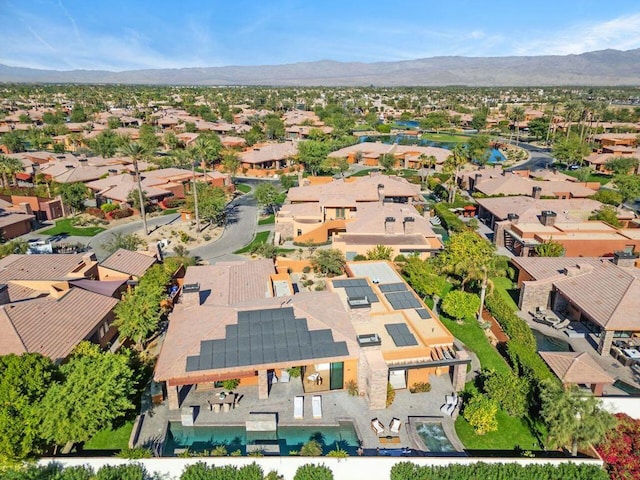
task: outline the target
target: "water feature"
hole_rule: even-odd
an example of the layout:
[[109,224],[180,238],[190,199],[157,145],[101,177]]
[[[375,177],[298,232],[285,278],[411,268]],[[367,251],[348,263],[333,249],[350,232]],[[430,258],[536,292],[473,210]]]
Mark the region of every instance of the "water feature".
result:
[[456,450],[447,436],[441,424],[433,422],[416,422],[416,431],[430,452],[455,452]]
[[[416,136],[411,136],[399,134],[397,135],[384,135],[372,137],[364,136],[359,137],[359,143],[371,141],[374,142],[378,141],[390,145],[396,143],[400,145],[407,145],[430,146],[452,150],[458,143],[439,142],[420,138]],[[492,148],[490,151],[490,155],[488,163],[500,163],[506,160],[503,154],[498,149]]]
[[567,352],[573,351],[569,343],[561,339],[551,336],[549,336],[535,329],[531,329],[536,341],[538,351],[544,351]]
[[[350,455],[357,455],[357,450],[360,444],[355,428],[351,422],[342,422],[337,426],[323,426],[311,427],[295,426],[289,427],[279,426],[277,432],[246,432],[245,426],[207,426],[185,427],[179,422],[169,422],[164,449],[165,456],[173,456],[176,449],[188,449],[192,452],[200,452],[213,449],[216,445],[225,445],[228,453],[238,450],[244,455],[246,451],[247,444],[255,443],[259,440],[278,441],[281,456],[289,455],[290,451],[299,451],[303,444],[313,438],[319,441],[322,445],[325,453],[335,449],[336,443]],[[252,438],[258,434],[260,438]]]

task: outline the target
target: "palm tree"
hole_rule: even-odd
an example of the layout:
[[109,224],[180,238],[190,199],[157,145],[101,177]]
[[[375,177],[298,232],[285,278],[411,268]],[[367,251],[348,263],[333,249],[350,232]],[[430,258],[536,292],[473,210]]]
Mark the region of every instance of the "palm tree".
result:
[[567,127],[566,138],[568,139],[570,134],[571,126],[571,122],[578,118],[582,111],[582,108],[579,102],[575,101],[570,101],[565,104],[564,108],[564,112],[565,122],[567,123]]
[[423,173],[423,169],[428,166],[427,174],[426,177],[428,177],[431,169],[435,167],[437,160],[434,155],[427,155],[423,153],[418,157],[421,171],[421,180],[424,184],[425,180]]
[[139,161],[148,155],[148,151],[141,145],[135,142],[130,142],[120,146],[120,153],[131,158],[133,162],[136,178],[139,196],[140,206],[140,210],[143,222],[144,232],[148,236],[148,232],[144,199],[138,163]]
[[466,148],[462,145],[458,144],[452,151],[452,153],[445,162],[445,167],[449,172],[453,173],[451,189],[450,188],[448,202],[452,204],[455,200],[455,195],[457,187],[457,182],[460,170],[462,166],[469,162],[469,157]]
[[194,160],[199,160],[203,167],[206,176],[206,168],[207,160],[217,157],[219,150],[219,145],[211,137],[200,135],[195,141],[189,149],[191,155]]
[[15,184],[15,174],[24,170],[24,167],[22,163],[19,159],[2,155],[0,155],[0,173],[2,176],[2,182],[4,187],[8,187],[10,184],[8,178],[11,177],[11,184]]
[[516,146],[519,142],[519,123],[525,119],[525,110],[522,106],[517,106],[513,108],[511,114],[511,118],[514,122],[516,133]]

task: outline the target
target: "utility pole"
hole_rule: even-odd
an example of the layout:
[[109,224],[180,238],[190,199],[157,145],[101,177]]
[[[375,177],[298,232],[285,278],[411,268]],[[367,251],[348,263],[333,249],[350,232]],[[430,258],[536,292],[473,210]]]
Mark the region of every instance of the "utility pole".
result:
[[143,222],[144,234],[148,237],[148,231],[146,215],[143,192],[142,190],[140,174],[138,166],[138,160],[134,156],[133,161],[134,167],[138,189],[139,198],[140,204],[140,210]]
[[195,167],[197,162],[192,163],[193,187],[193,192],[195,209],[196,227],[196,240],[198,243],[199,239],[200,227],[198,202],[197,189],[195,170]]

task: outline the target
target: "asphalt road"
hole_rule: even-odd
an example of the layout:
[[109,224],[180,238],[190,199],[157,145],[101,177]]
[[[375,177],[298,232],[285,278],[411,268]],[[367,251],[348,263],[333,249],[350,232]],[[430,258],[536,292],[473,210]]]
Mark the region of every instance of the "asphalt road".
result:
[[544,149],[521,142],[519,146],[526,150],[530,153],[530,159],[514,167],[505,169],[506,171],[523,170],[539,170],[546,169],[554,162],[554,158],[551,155],[549,149]]

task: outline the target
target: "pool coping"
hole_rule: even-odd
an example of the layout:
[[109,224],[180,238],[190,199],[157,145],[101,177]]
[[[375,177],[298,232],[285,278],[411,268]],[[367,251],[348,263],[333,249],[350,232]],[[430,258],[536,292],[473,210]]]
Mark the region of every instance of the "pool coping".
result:
[[[408,434],[410,439],[414,444],[416,449],[424,452],[429,455],[440,456],[467,456],[463,445],[456,434],[454,422],[451,418],[434,416],[410,416],[408,419]],[[452,452],[435,452],[431,451],[421,438],[417,432],[416,423],[432,423],[441,425],[447,438],[456,451]]]

